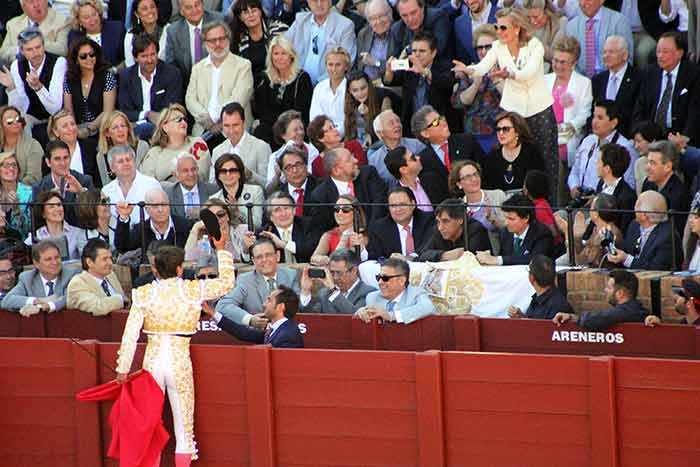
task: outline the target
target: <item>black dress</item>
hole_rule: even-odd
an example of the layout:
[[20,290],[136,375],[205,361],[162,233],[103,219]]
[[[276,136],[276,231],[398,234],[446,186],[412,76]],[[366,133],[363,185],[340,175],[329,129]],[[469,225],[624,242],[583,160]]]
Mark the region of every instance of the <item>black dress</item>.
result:
[[511,163],[504,159],[501,147],[497,145],[483,161],[483,184],[482,188],[491,190],[498,189],[505,191],[522,189],[527,172],[534,169],[538,170],[545,171],[545,167],[540,147],[538,145],[530,143],[523,143],[518,157]]

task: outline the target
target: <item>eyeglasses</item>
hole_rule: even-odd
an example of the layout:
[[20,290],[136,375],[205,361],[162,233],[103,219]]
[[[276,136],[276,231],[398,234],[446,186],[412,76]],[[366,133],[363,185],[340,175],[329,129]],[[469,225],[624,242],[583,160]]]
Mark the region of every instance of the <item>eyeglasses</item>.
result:
[[16,124],[18,123],[23,124],[24,122],[24,118],[20,117],[22,116],[18,116],[14,118],[9,118],[5,120],[5,123],[9,125]]
[[15,270],[11,268],[12,269],[4,270],[0,270],[0,275],[15,275]]
[[312,39],[312,52],[314,55],[318,55],[319,54],[318,39],[318,35]]
[[15,162],[4,162],[6,163],[2,163],[0,166],[6,169],[16,169],[18,168],[18,164]]
[[487,51],[491,49],[492,48],[492,44],[488,44],[484,45],[478,45],[475,47],[477,51],[483,50],[487,50]]
[[480,174],[478,172],[474,172],[474,173],[467,174],[460,176],[459,180],[462,181],[475,179],[480,178]]
[[237,168],[231,168],[225,169],[227,168],[223,168],[219,170],[219,174],[228,175],[235,174],[233,173],[238,173],[241,171]]
[[180,123],[186,120],[187,119],[183,116],[181,115],[179,116],[174,118],[169,121],[171,122]]
[[514,126],[502,126],[498,127],[497,125],[496,130],[496,132],[499,133],[507,133],[514,128],[512,127]]
[[224,210],[220,210],[222,211],[216,211],[218,212],[214,213],[217,218],[222,219],[223,219],[228,216],[228,213]]
[[392,279],[398,277],[402,277],[405,275],[401,274],[389,275],[381,274],[377,274],[375,277],[377,281],[387,282]]
[[426,125],[425,129],[433,128],[439,126],[442,122],[446,121],[446,117],[442,115],[441,115]]
[[85,60],[89,57],[90,58],[94,58],[96,57],[96,53],[94,52],[88,52],[90,53],[81,54],[77,57],[81,60]]
[[208,279],[213,279],[218,278],[218,274],[214,273],[210,273],[206,274],[201,274],[197,276],[197,279],[201,280]]
[[298,163],[289,164],[283,167],[284,172],[285,171],[295,171],[299,170],[306,169],[306,165],[302,162],[296,162]]
[[336,206],[334,209],[335,213],[338,213],[342,211],[344,213],[349,213],[353,211],[353,207],[351,206]]
[[499,31],[503,32],[509,29],[509,26],[501,24],[499,25],[497,24],[493,26],[496,30],[497,31],[501,30]]
[[217,43],[223,43],[229,40],[230,39],[226,36],[221,36],[217,37],[205,39],[205,42],[212,44]]

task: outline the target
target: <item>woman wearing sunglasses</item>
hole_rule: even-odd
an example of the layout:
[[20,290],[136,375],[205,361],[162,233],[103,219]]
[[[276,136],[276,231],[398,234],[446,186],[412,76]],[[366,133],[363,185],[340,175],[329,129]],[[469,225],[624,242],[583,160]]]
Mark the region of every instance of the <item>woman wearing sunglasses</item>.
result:
[[[522,115],[526,120],[535,141],[541,146],[546,170],[552,181],[552,193],[557,193],[558,163],[557,125],[552,106],[553,99],[544,79],[544,47],[540,40],[532,36],[530,23],[523,9],[506,7],[496,13],[497,23],[496,28],[499,39],[493,43],[492,47],[478,64],[468,66],[458,61],[454,61],[454,71],[464,73],[470,76],[483,76],[487,74],[493,79],[505,79],[500,106],[503,110]],[[491,71],[496,63],[501,68],[496,71]],[[522,182],[517,187],[522,187]]]
[[5,106],[0,108],[0,152],[14,153],[18,161],[19,165],[20,181],[27,185],[31,185],[37,182],[41,179],[41,164],[43,156],[43,150],[39,142],[26,134],[24,130],[26,123],[19,110],[13,106]]
[[84,230],[84,235],[79,238],[78,247],[81,252],[89,240],[95,238],[100,238],[109,244],[115,250],[114,236],[115,232],[110,227],[110,200],[99,191],[86,191],[78,194],[77,199],[78,205],[76,209],[79,223]]
[[67,70],[64,85],[64,109],[73,114],[78,126],[78,137],[82,139],[97,135],[103,116],[110,113],[115,109],[117,94],[117,83],[115,75],[110,70],[110,64],[104,60],[101,47],[89,37],[83,37],[74,41],[70,48],[67,60]]
[[[337,226],[323,234],[311,258],[311,263],[315,265],[326,266],[329,262],[329,256],[337,249],[347,248],[353,249],[357,246],[361,246],[361,260],[365,260],[369,257],[366,248],[368,241],[366,216],[364,211],[356,198],[350,195],[340,195],[337,201],[334,210],[334,216]],[[358,216],[357,231],[355,231],[355,227],[354,216],[356,211]]]
[[161,182],[166,181],[176,181],[172,170],[174,159],[182,152],[188,152],[194,156],[197,161],[200,180],[208,180],[211,162],[209,149],[202,137],[188,136],[188,126],[186,118],[187,113],[182,104],[172,104],[161,112],[156,129],[150,142],[151,147],[138,168],[143,174],[152,176]]
[[251,213],[253,228],[248,230],[253,231],[261,226],[264,200],[264,194],[261,186],[246,183],[245,165],[240,157],[235,154],[228,153],[220,156],[214,165],[215,175],[215,182],[222,189],[210,197],[210,199],[219,199],[226,202],[233,209],[231,213],[238,223],[248,226],[249,208],[245,205],[252,204]]
[[[204,206],[216,216],[221,230],[228,229],[229,233],[229,237],[225,247],[227,251],[231,252],[235,263],[248,262],[250,258],[246,247],[244,241],[247,231],[247,224],[241,223],[239,218],[233,215],[233,208],[227,205],[223,200],[214,198],[207,201]],[[185,261],[204,261],[200,247],[200,243],[203,237],[207,232],[203,221],[198,221],[193,226],[187,239],[185,247]]]

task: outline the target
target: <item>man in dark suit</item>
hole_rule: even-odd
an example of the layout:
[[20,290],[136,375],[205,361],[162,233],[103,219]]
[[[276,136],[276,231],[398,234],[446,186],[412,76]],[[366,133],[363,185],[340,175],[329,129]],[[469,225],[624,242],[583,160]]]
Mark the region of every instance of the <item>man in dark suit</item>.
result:
[[650,65],[644,73],[634,112],[634,121],[652,120],[662,127],[674,133],[678,132],[690,138],[691,144],[696,145],[700,142],[700,70],[697,65],[683,58],[685,51],[685,46],[679,33],[674,31],[662,34],[657,45],[657,64]]
[[[119,76],[119,109],[124,112],[135,126],[135,132],[140,139],[149,140],[155,129],[162,110],[173,103],[183,103],[183,95],[182,78],[179,71],[176,67],[158,59],[159,44],[155,37],[149,34],[141,34],[134,37],[132,49],[136,64],[120,71]],[[144,100],[143,91],[145,85],[150,90],[147,102]]]
[[632,115],[639,92],[641,81],[641,74],[633,65],[628,62],[629,56],[627,42],[623,36],[611,36],[606,39],[603,49],[603,60],[606,70],[594,75],[592,79],[592,87],[593,101],[590,115],[586,124],[589,133],[595,103],[606,99],[614,101],[620,112],[619,122],[617,128],[626,138],[631,139]]
[[[376,289],[362,282],[359,276],[359,259],[355,252],[349,249],[338,249],[331,254],[328,266],[325,270],[325,277],[320,279],[313,279],[309,277],[309,267],[304,268],[301,278],[301,294],[300,299],[302,306],[302,311],[310,313],[332,313],[353,314],[360,308],[364,307],[366,303],[366,295]],[[316,297],[312,296],[312,288],[314,280],[322,284]]]
[[[125,24],[127,31],[133,26],[130,18],[133,18],[133,12],[127,10],[127,5],[134,3],[129,0],[110,0],[108,6],[108,18],[111,20],[120,21]],[[153,0],[158,10],[158,24],[162,26],[168,23],[172,12],[172,4],[171,0]]]
[[[465,253],[464,228],[464,205],[461,200],[453,198],[445,200],[437,206],[435,211],[436,227],[426,242],[419,251],[418,261],[447,261],[459,259]],[[481,223],[469,216],[467,220],[468,240],[468,250],[473,253],[490,250],[490,242],[487,230]]]
[[507,265],[528,264],[533,256],[541,254],[551,256],[553,239],[552,234],[548,228],[536,220],[533,201],[521,194],[515,194],[506,200],[501,207],[505,218],[506,229],[501,231],[500,238],[501,251],[499,256],[495,256],[486,251],[477,252],[477,258],[482,265]]
[[237,323],[218,312],[214,312],[209,306],[202,306],[203,311],[209,316],[214,319],[220,328],[238,339],[257,344],[269,344],[273,347],[280,348],[304,348],[304,341],[294,318],[299,308],[299,297],[293,289],[280,284],[273,292],[269,294],[263,306],[263,315],[269,322],[267,329],[257,329]]
[[369,239],[367,247],[369,259],[388,258],[395,254],[408,258],[415,258],[423,245],[429,238],[433,231],[434,223],[434,216],[430,213],[424,212],[416,208],[416,200],[412,191],[408,188],[399,186],[390,189],[388,193],[389,215],[369,224]]
[[617,208],[631,211],[619,214],[617,224],[624,235],[628,226],[634,218],[633,212],[637,197],[635,190],[629,186],[623,177],[630,163],[630,156],[627,150],[623,147],[614,143],[604,145],[600,149],[600,157],[597,162],[597,173],[600,179],[595,193],[604,193],[613,196],[616,201]]
[[387,209],[382,205],[372,205],[376,203],[386,203],[386,187],[373,166],[367,166],[359,167],[356,158],[346,149],[341,148],[325,152],[324,159],[324,169],[331,175],[318,185],[309,198],[309,203],[327,204],[327,206],[314,206],[311,211],[315,221],[323,231],[328,230],[334,226],[333,205],[337,202],[339,194],[350,194],[355,196],[363,206],[369,224],[385,215]]
[[44,177],[32,187],[32,199],[35,200],[40,193],[52,190],[58,191],[63,198],[66,222],[75,226],[81,225],[77,214],[77,206],[73,203],[77,202],[77,194],[83,191],[94,190],[95,188],[91,177],[69,169],[71,157],[68,145],[61,140],[53,140],[47,144],[44,156],[45,163],[50,168],[50,173]]
[[449,61],[453,57],[451,39],[452,26],[446,14],[437,8],[426,7],[425,0],[397,0],[396,9],[402,19],[393,24],[390,31],[390,55],[399,58],[405,50],[415,39],[417,35],[426,32],[430,33],[435,38],[436,46],[440,56],[445,58]]
[[308,158],[305,152],[294,147],[287,147],[282,153],[277,160],[279,168],[287,181],[279,185],[279,191],[289,194],[294,200],[296,206],[295,211],[295,215],[299,217],[311,216],[311,208],[304,202],[321,182],[321,179],[313,176],[308,173]]
[[426,32],[420,32],[415,35],[411,44],[412,52],[407,58],[410,64],[410,69],[394,71],[394,63],[398,60],[394,57],[389,57],[384,76],[384,84],[388,86],[401,86],[403,101],[401,118],[405,132],[410,127],[411,115],[425,105],[432,105],[440,114],[450,117],[449,125],[457,129],[459,125],[459,114],[452,109],[450,99],[453,91],[454,75],[451,62],[438,55],[438,47],[435,37]]
[[175,166],[173,172],[178,181],[174,184],[164,189],[170,201],[170,209],[172,214],[178,216],[190,219],[198,219],[201,206],[214,194],[220,189],[217,185],[208,183],[199,179],[199,175],[197,162],[193,155],[187,152],[183,152],[177,156],[174,162]]
[[322,234],[312,219],[295,216],[295,206],[293,198],[287,193],[279,191],[270,195],[266,208],[266,212],[269,222],[260,230],[259,235],[268,238],[273,242],[280,253],[280,263],[304,263],[309,262]]
[[[636,222],[631,223],[626,234],[623,248],[616,251],[615,255],[607,254],[608,260],[621,266],[634,269],[657,270],[675,270],[682,263],[682,250],[680,237],[676,232],[672,232],[671,226],[667,219],[667,204],[663,195],[655,191],[645,191],[640,194],[635,207]],[[675,235],[675,253],[672,248],[672,234]],[[676,267],[674,269],[674,255]]]
[[137,223],[133,228],[129,229],[131,214],[134,208],[134,204],[128,204],[125,200],[117,203],[118,216],[115,237],[115,245],[118,251],[123,253],[143,247],[147,248],[153,240],[165,240],[168,244],[184,248],[188,236],[193,223],[184,217],[171,215],[168,196],[162,189],[154,188],[145,194],[146,211],[150,217],[146,222],[145,231],[145,245],[141,245],[141,222]]

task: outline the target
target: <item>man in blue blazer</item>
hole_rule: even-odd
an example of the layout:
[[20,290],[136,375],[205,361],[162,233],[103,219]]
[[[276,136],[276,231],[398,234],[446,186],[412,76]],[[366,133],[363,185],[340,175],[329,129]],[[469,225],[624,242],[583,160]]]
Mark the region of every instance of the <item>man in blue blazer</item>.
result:
[[[495,14],[498,8],[497,2],[489,0],[478,0],[476,1],[465,1],[461,9],[461,14],[454,20],[455,42],[456,59],[468,63],[478,63],[479,61],[476,51],[474,47],[473,32],[475,28],[473,19],[478,16],[483,22],[484,18],[488,24],[496,24],[496,19]],[[454,4],[448,4],[454,8]]]
[[410,268],[407,262],[398,258],[390,258],[384,262],[377,277],[379,291],[369,293],[366,298],[366,306],[358,310],[355,315],[367,323],[373,319],[378,318],[385,321],[409,324],[430,315],[435,314],[435,308],[427,293],[421,288],[409,285]]
[[293,319],[299,308],[299,297],[293,289],[280,284],[273,292],[269,294],[263,305],[263,316],[270,322],[265,329],[255,329],[235,322],[218,312],[214,312],[209,306],[202,307],[204,312],[214,319],[219,327],[226,332],[241,340],[258,344],[269,344],[273,347],[280,348],[304,348],[303,338],[297,324]]

